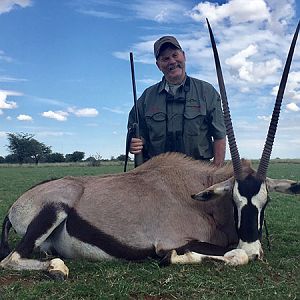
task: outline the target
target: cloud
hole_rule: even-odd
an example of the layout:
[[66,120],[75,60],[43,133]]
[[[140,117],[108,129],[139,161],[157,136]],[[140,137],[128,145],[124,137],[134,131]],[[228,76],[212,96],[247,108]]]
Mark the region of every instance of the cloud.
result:
[[0,131],[0,138],[5,138],[7,136],[6,132],[2,131]]
[[95,117],[99,114],[97,110],[94,108],[85,108],[79,109],[69,108],[68,111],[72,113],[78,117]]
[[13,60],[11,57],[7,56],[3,50],[0,50],[0,60],[1,60],[8,63],[12,62]]
[[[292,100],[295,102],[299,102],[300,104],[300,72],[290,72],[289,75],[285,90],[284,94],[284,98],[287,98]],[[279,87],[279,85],[276,85],[272,90],[272,95],[275,96],[277,95]]]
[[60,100],[56,99],[41,97],[34,96],[30,95],[27,95],[28,97],[33,99],[33,100],[44,104],[57,106],[62,107],[66,107],[70,104],[68,104]]
[[50,111],[52,110],[45,112],[42,113],[43,118],[44,117],[54,119],[58,121],[66,121],[69,114],[67,113],[69,112],[59,111]]
[[282,65],[280,60],[276,58],[262,62],[255,62],[248,59],[258,53],[258,48],[256,44],[250,44],[247,48],[242,50],[236,54],[229,58],[225,60],[225,63],[230,66],[230,71],[232,75],[242,80],[249,82],[254,82],[258,83],[264,81],[265,78],[275,73]]
[[28,79],[18,78],[17,78],[9,76],[0,76],[0,82],[7,82],[11,83],[16,82],[26,82],[27,80]]
[[261,0],[254,0],[248,1],[246,6],[244,0],[232,0],[220,5],[216,3],[202,2],[195,6],[190,13],[190,15],[194,20],[199,21],[205,21],[205,18],[208,18],[211,23],[215,23],[221,21],[225,19],[229,19],[232,24],[245,23],[253,21],[259,21],[270,20],[270,14],[269,9],[265,1]]
[[37,134],[38,136],[43,137],[56,137],[71,136],[75,134],[70,132],[54,131],[39,131]]
[[135,63],[153,64],[155,61],[153,53],[153,45],[156,39],[156,38],[151,37],[150,39],[148,36],[147,41],[142,41],[138,43],[133,44],[130,49],[129,49],[125,51],[117,51],[113,52],[113,55],[118,58],[124,60],[129,60],[129,52],[133,52],[134,54],[134,59]]
[[[300,71],[298,72],[293,72],[295,71],[291,72],[290,71],[289,75],[285,90],[284,97],[288,99],[293,100],[293,102],[299,102],[300,104]],[[272,92],[271,94],[275,96],[276,96],[279,88],[279,85],[273,87]]]
[[0,3],[0,14],[6,13],[9,12],[18,6],[22,7],[23,8],[27,7],[32,5],[32,1],[30,0],[1,0]]
[[21,115],[17,116],[17,119],[20,121],[33,121],[32,117],[28,115],[23,114],[19,114]]
[[[76,11],[83,14],[95,17],[107,19],[131,20],[135,18],[153,21],[160,23],[179,22],[188,18],[186,4],[184,0],[166,0],[162,1],[150,0],[134,0],[130,2],[114,1],[91,1],[81,2],[74,6],[77,6]],[[116,11],[126,12],[124,14],[116,13]]]
[[109,19],[119,19],[123,18],[123,16],[118,14],[112,13],[107,12],[98,10],[92,10],[78,9],[77,11],[80,13],[96,17],[100,18]]
[[296,106],[298,105],[294,103],[290,103],[286,105],[287,110],[291,111],[296,112],[300,111],[300,107],[298,106]]
[[267,121],[269,122],[271,120],[271,116],[258,116],[256,117],[260,120]]
[[[103,107],[103,109],[109,111],[113,113],[120,114],[125,114],[125,112],[119,108],[113,108]],[[126,114],[128,113],[126,110]]]
[[137,18],[140,18],[146,20],[151,20],[160,23],[170,23],[168,22],[175,23],[180,22],[184,19],[188,17],[187,15],[188,11],[185,1],[163,0],[165,1],[147,0],[141,0],[137,1],[133,1],[130,6],[130,9],[133,10]]
[[8,102],[7,97],[12,96],[22,96],[23,94],[18,92],[6,90],[0,90],[0,109],[13,109],[17,108],[17,103],[13,101],[9,101]]

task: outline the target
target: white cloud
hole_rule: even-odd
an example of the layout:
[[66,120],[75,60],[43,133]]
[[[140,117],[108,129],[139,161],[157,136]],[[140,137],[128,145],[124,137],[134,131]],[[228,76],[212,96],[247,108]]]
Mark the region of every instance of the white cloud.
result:
[[53,131],[39,131],[37,134],[38,136],[43,137],[56,137],[71,136],[75,134],[70,132]]
[[113,13],[106,12],[104,11],[88,9],[78,9],[77,11],[80,13],[87,15],[88,15],[100,18],[109,19],[121,19],[123,18],[122,15],[117,14]]
[[0,3],[0,14],[9,12],[10,11],[16,7],[19,6],[23,8],[27,7],[32,5],[32,1],[30,0],[1,0]]
[[[120,114],[125,114],[125,112],[119,108],[113,108],[103,107],[103,109],[109,111],[113,113]],[[127,110],[126,113],[128,113]]]
[[[300,104],[300,71],[298,72],[290,72],[289,75],[284,95],[285,98],[293,100],[295,102],[299,102]],[[272,92],[271,94],[275,96],[276,96],[279,88],[279,85],[273,87]]]
[[205,21],[205,18],[208,18],[211,23],[215,23],[221,21],[228,18],[233,24],[244,23],[251,21],[259,21],[270,20],[270,14],[269,10],[265,1],[261,0],[254,0],[248,1],[246,5],[244,0],[232,0],[224,4],[219,5],[216,3],[202,2],[195,6],[190,13],[190,15],[194,20],[199,21]]
[[13,101],[9,101],[8,102],[7,97],[12,96],[20,96],[23,94],[18,92],[6,90],[0,90],[0,109],[13,109],[17,108],[17,103]]
[[17,78],[9,76],[0,76],[0,82],[23,82],[27,81],[27,79],[19,78]]
[[54,119],[58,121],[66,121],[67,119],[68,114],[69,116],[68,112],[60,111],[50,111],[52,110],[45,112],[42,113],[43,118],[44,117]]
[[21,114],[17,116],[17,119],[20,121],[33,121],[32,117],[28,115],[22,114]]
[[271,116],[258,116],[256,117],[260,120],[267,121],[269,122],[271,120]]
[[3,138],[7,136],[6,132],[2,131],[0,131],[0,138]]
[[296,9],[295,6],[295,1],[293,0],[284,0],[286,1],[278,0],[266,0],[267,3],[271,9],[269,27],[271,31],[283,34],[284,30],[288,24],[289,20],[290,20],[294,17]]
[[176,22],[183,19],[187,13],[187,9],[184,1],[164,0],[165,1],[147,0],[140,0],[131,3],[130,7],[135,13],[137,17],[142,19],[151,20],[161,23]]
[[255,62],[248,59],[258,53],[257,45],[251,43],[247,48],[242,50],[236,54],[226,60],[225,63],[230,66],[230,71],[232,75],[242,80],[250,82],[256,82],[258,83],[263,81],[267,77],[275,73],[281,66],[281,61],[275,58],[270,60],[267,60],[263,62]]
[[68,111],[74,114],[78,117],[95,117],[99,114],[97,110],[94,108],[87,108],[79,109],[69,108]]
[[300,107],[298,106],[296,106],[298,105],[294,103],[290,103],[286,105],[287,110],[291,111],[296,112],[300,111]]

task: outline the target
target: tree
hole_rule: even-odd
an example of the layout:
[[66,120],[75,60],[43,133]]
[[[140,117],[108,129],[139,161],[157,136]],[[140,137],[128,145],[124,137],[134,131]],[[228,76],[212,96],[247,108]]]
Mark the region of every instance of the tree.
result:
[[82,161],[83,157],[84,159],[85,153],[80,151],[75,151],[71,154],[66,154],[66,161],[69,162],[75,162]]
[[86,162],[87,160],[89,166],[100,166],[101,164],[102,156],[98,153],[97,153],[93,156],[91,156],[86,159]]
[[0,163],[5,163],[5,158],[1,156],[0,157]]
[[50,154],[51,152],[51,148],[40,142],[32,138],[28,146],[29,147],[28,152],[28,153],[33,160],[34,158],[35,164],[38,164],[39,160],[43,157]]
[[126,155],[124,154],[119,155],[116,159],[119,161],[123,161],[122,162],[126,160]]
[[47,155],[46,154],[45,161],[51,163],[60,162],[64,162],[65,160],[65,158],[63,154],[59,153],[51,153]]
[[19,164],[23,164],[25,160],[30,158],[34,160],[37,165],[39,161],[43,156],[51,153],[51,148],[33,138],[34,136],[33,134],[21,133],[8,133],[9,144],[7,147],[11,154],[15,155]]
[[5,157],[5,163],[13,164],[14,163],[18,163],[18,159],[16,155],[14,154],[10,154],[6,156]]

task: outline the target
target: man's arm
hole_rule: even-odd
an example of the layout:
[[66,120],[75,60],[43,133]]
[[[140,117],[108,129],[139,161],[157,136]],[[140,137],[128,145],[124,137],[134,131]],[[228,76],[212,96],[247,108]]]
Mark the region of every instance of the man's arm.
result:
[[226,147],[226,138],[222,138],[224,139],[218,139],[214,140],[213,149],[214,147],[214,158],[213,162],[216,166],[220,166],[224,163]]

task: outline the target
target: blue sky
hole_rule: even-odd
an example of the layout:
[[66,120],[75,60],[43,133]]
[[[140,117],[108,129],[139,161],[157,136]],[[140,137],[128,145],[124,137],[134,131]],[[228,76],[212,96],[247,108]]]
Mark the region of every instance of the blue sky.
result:
[[[52,147],[52,151],[67,154],[77,150],[85,152],[86,156],[97,155],[107,158],[124,154],[127,117],[133,102],[129,58],[129,51],[134,52],[137,92],[139,96],[147,86],[160,80],[162,75],[156,67],[153,52],[153,42],[163,35],[175,35],[186,52],[188,74],[210,82],[218,89],[214,64],[205,19],[209,19],[217,40],[237,142],[242,156],[248,158],[260,158],[278,86],[290,43],[300,15],[300,3],[295,0],[253,0],[249,1],[239,0],[220,1],[144,0],[119,1],[115,0],[0,0],[0,155],[7,155],[7,132],[22,132],[34,134],[36,139]],[[300,40],[298,42],[284,99],[272,157],[289,158],[300,158]]]

